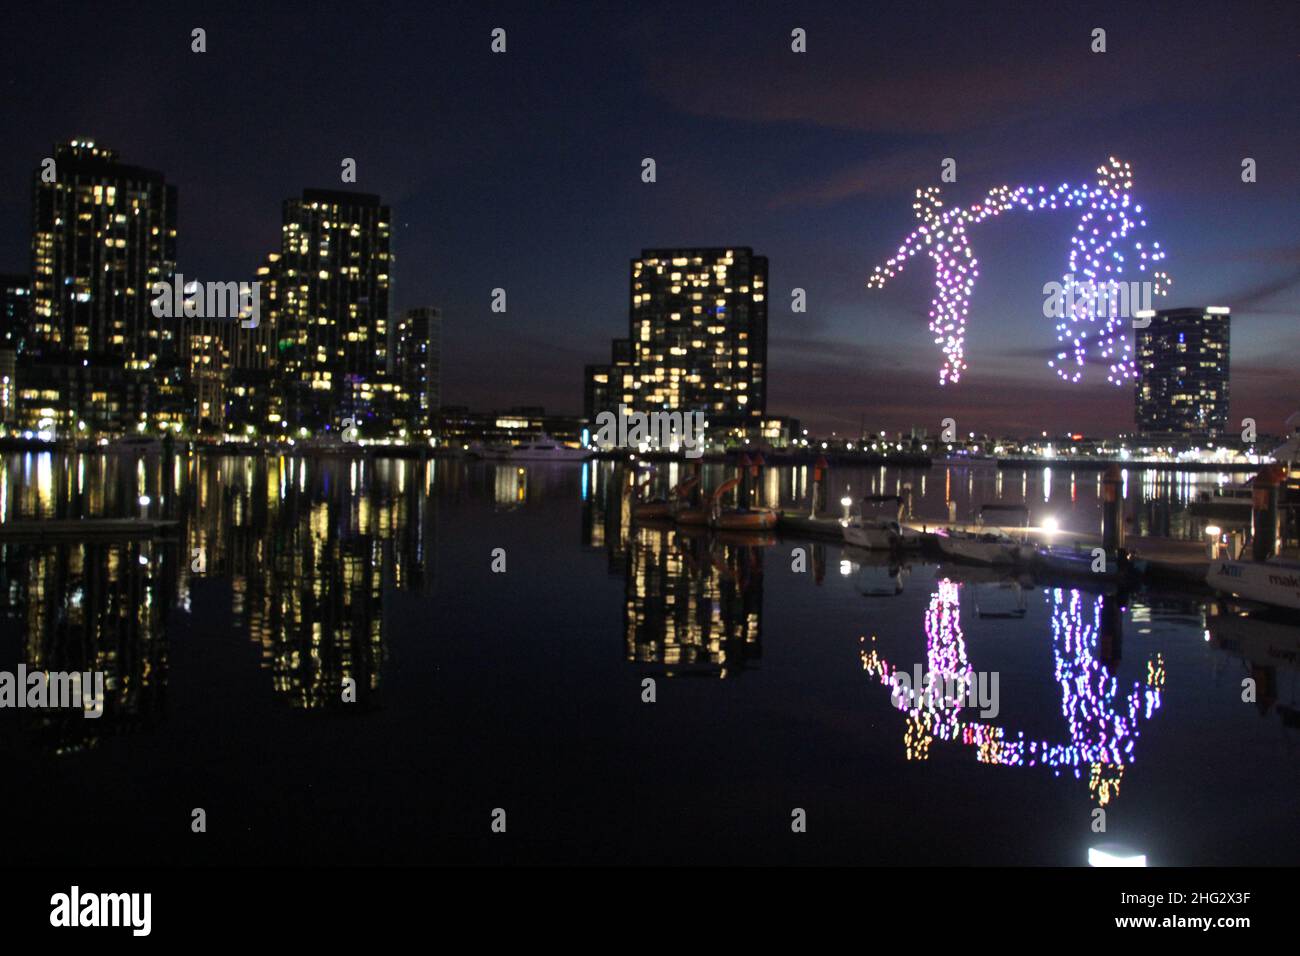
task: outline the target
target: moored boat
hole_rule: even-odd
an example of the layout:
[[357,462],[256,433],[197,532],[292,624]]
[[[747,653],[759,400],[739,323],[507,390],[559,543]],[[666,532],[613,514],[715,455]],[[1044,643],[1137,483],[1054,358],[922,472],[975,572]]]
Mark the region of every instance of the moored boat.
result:
[[776,527],[778,514],[774,509],[762,507],[750,507],[722,508],[721,503],[722,497],[740,484],[740,479],[734,478],[725,482],[714,491],[711,497],[711,511],[709,519],[710,526],[716,529],[736,531],[769,531]]
[[1300,562],[1286,560],[1252,561],[1221,559],[1211,561],[1206,576],[1206,583],[1215,590],[1241,599],[1275,607],[1300,610]]
[[[843,539],[847,544],[872,550],[890,550],[904,546],[905,539],[912,538],[914,543],[919,543],[919,537],[910,534],[901,525],[904,509],[903,498],[893,495],[873,495],[862,498],[858,514],[843,522]],[[866,509],[868,505],[882,505],[893,504],[893,511],[878,511],[870,514]]]
[[1028,520],[1028,510],[1024,505],[1002,504],[986,504],[980,510],[980,523],[972,528],[953,525],[936,529],[934,540],[942,553],[950,558],[988,565],[1014,565],[1028,558],[1033,552],[1032,546],[1023,539],[1023,532],[1018,539],[999,526],[984,524],[985,512],[1011,513],[1020,517],[1020,527],[1025,528]]
[[529,435],[517,444],[487,444],[480,442],[471,443],[466,451],[467,456],[489,460],[525,461],[532,462],[577,462],[591,457],[591,450],[562,442],[545,434]]
[[774,510],[765,508],[739,508],[724,510],[712,517],[711,525],[716,529],[738,531],[767,531],[775,528],[778,516]]
[[1039,543],[1034,549],[1032,557],[1035,569],[1050,575],[1081,576],[1112,580],[1124,575],[1129,566],[1121,563],[1112,555],[1094,555],[1094,549],[1090,548],[1043,544]]
[[707,507],[700,506],[679,508],[673,516],[677,524],[696,526],[704,526],[708,524],[710,515]]
[[941,528],[936,530],[935,541],[942,553],[949,558],[982,564],[1015,565],[1021,558],[1021,544],[999,529],[980,531],[968,531],[950,528]]
[[661,499],[632,503],[632,517],[637,520],[654,519],[668,519],[672,517],[670,506],[667,501]]

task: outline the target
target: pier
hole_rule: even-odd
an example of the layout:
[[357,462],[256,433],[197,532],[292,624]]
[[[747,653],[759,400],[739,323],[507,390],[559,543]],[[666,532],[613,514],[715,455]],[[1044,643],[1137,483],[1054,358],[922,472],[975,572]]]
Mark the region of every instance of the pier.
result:
[[11,542],[64,543],[84,540],[147,539],[162,537],[174,532],[179,526],[179,522],[172,520],[156,520],[132,518],[24,520],[0,523],[0,541]]

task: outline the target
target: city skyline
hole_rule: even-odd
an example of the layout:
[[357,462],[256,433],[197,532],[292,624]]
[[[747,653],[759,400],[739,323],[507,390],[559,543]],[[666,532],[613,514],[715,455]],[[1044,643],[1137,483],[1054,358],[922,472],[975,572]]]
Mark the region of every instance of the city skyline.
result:
[[[390,248],[392,212],[376,193],[304,187],[301,198],[284,199],[282,241],[257,270],[258,281],[187,281],[175,264],[177,192],[162,172],[123,163],[116,150],[86,139],[57,143],[34,177],[31,279],[5,275],[6,340],[25,372],[13,391],[13,353],[4,357],[5,387],[0,406],[12,422],[14,393],[29,427],[42,415],[54,415],[61,427],[116,432],[139,425],[261,433],[305,437],[374,421],[401,438],[439,433],[442,310],[424,305],[397,312],[389,302],[397,265]],[[747,246],[645,249],[630,261],[628,337],[612,339],[609,363],[583,366],[583,419],[623,405],[638,412],[668,408],[701,410],[740,437],[787,444],[799,420],[767,410],[768,260]],[[1230,437],[1228,307],[1216,306],[1150,310],[1150,282],[1079,283],[1071,275],[1045,300],[1044,314],[1098,323],[1109,315],[1105,329],[1134,327],[1134,436]],[[998,204],[1058,208],[1049,195],[1026,203],[1022,186]],[[1193,335],[1192,346],[1159,344],[1174,326]],[[1193,369],[1178,365],[1188,350],[1198,351]],[[917,200],[942,205],[934,186]],[[144,289],[166,292],[145,307]],[[541,414],[538,404],[509,406]],[[1201,336],[1202,321],[1221,330]],[[163,385],[145,384],[160,371]],[[1178,405],[1199,408],[1185,416]]]
[[[190,138],[162,132],[180,119],[165,87],[113,86],[134,99],[110,121],[59,90],[17,101],[19,134],[0,166],[6,184],[0,223],[0,269],[20,272],[28,250],[26,180],[53,142],[85,134],[168,176],[180,192],[179,270],[191,276],[251,277],[275,234],[279,202],[305,187],[328,187],[346,157],[358,162],[357,191],[381,195],[394,211],[393,246],[399,267],[393,313],[432,302],[444,311],[442,401],[476,408],[541,405],[561,413],[582,410],[581,369],[599,361],[623,322],[626,260],[642,248],[736,244],[762,249],[772,262],[768,412],[797,418],[823,431],[926,425],[961,410],[979,431],[1091,430],[1114,434],[1133,426],[1133,395],[1090,382],[1063,388],[1045,364],[1058,346],[1041,313],[1043,284],[1059,278],[1060,221],[1000,223],[982,239],[983,285],[972,307],[971,372],[955,389],[938,389],[931,373],[923,278],[908,275],[885,293],[867,294],[868,271],[908,224],[907,204],[917,187],[939,184],[942,159],[956,159],[956,180],[943,193],[964,202],[995,182],[1081,180],[1108,151],[1132,160],[1168,251],[1173,290],[1158,307],[1225,305],[1234,311],[1233,418],[1252,417],[1274,431],[1294,408],[1290,370],[1279,357],[1300,343],[1300,256],[1282,199],[1296,193],[1295,130],[1259,119],[1287,112],[1296,60],[1267,17],[1235,17],[1226,5],[1163,31],[1158,59],[1144,41],[1161,21],[1159,8],[1040,16],[1021,24],[994,7],[978,55],[950,32],[876,18],[868,26],[812,4],[789,16],[762,10],[745,19],[717,66],[684,69],[704,38],[687,34],[678,51],[664,44],[670,12],[620,19],[600,11],[546,13],[508,6],[456,17],[454,31],[439,31],[433,14],[408,14],[385,25],[360,24],[355,42],[401,50],[425,42],[442,67],[427,77],[406,57],[403,68],[436,96],[437,110],[390,82],[350,77],[346,88],[330,69],[269,41],[289,29],[280,13],[261,10],[211,20],[208,53],[189,52],[190,23],[171,14],[150,15],[150,36],[175,36],[175,50],[161,50],[156,70],[187,89],[186,104],[232,120],[290,113],[280,136],[263,147],[196,123]],[[105,24],[100,43],[82,49],[74,70],[116,69],[106,50],[132,48],[138,13]],[[624,65],[605,85],[587,83],[600,64],[550,61],[590,46],[615,53]],[[816,68],[789,52],[790,27],[806,28]],[[512,30],[505,57],[478,56],[499,23]],[[1010,79],[996,80],[985,64],[1010,50],[1030,52],[1006,60]],[[1088,52],[1093,19],[1108,29],[1107,53]],[[237,42],[247,76],[216,69]],[[1258,183],[1241,183],[1240,162],[1247,155],[1258,162]],[[492,289],[510,292],[509,312],[491,312]],[[807,290],[807,313],[790,311],[792,288]],[[641,182],[641,160],[656,157],[657,182]],[[731,73],[765,77],[751,90],[736,88]],[[355,25],[327,17],[316,31],[328,35]],[[344,122],[323,122],[327,101],[340,104]],[[818,69],[839,78],[826,92]],[[361,104],[392,101],[388,110],[365,110]],[[259,64],[269,83],[251,86]],[[295,91],[316,86],[311,104]],[[1108,86],[1126,75],[1122,95]]]

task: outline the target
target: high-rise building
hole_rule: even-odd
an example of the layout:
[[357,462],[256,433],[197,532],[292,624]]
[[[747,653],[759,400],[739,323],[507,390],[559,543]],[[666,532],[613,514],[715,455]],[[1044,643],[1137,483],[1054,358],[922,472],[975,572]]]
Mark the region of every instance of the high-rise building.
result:
[[30,320],[30,281],[26,276],[14,275],[0,275],[0,423],[7,425],[16,421],[17,405],[17,359],[25,350]]
[[141,422],[152,414],[166,419],[172,412],[155,410],[159,381],[172,381],[183,333],[180,320],[153,315],[151,285],[171,279],[176,267],[176,188],[167,184],[162,173],[120,163],[115,152],[84,139],[56,145],[53,156],[40,164],[33,176],[33,204],[31,313],[25,353],[33,359],[30,369],[25,361],[19,399],[34,415],[48,413],[68,427],[82,420],[112,430]]
[[1136,420],[1138,429],[1143,435],[1197,438],[1218,436],[1228,432],[1230,365],[1229,361],[1230,311],[1227,307],[1171,309],[1138,313],[1138,318],[1149,320],[1147,325],[1136,330],[1136,357],[1139,373],[1136,385]]
[[226,390],[226,433],[254,437],[267,431],[284,431],[280,423],[286,420],[287,400],[284,390],[277,386],[276,375],[278,364],[279,330],[282,326],[280,304],[280,253],[274,251],[257,270],[256,279],[259,302],[259,322],[255,328],[232,325],[230,355],[231,368]]
[[278,306],[272,349],[277,380],[284,389],[285,409],[277,424],[284,429],[338,430],[346,417],[365,430],[366,424],[385,429],[405,415],[400,387],[390,368],[389,288],[391,279],[390,212],[375,194],[306,189],[301,198],[284,202],[281,255],[276,267]]
[[431,307],[417,307],[405,311],[397,322],[395,330],[394,370],[401,382],[411,407],[409,416],[411,430],[422,435],[432,434],[440,403],[440,371],[441,311]]
[[703,411],[712,425],[757,423],[766,412],[768,261],[745,247],[647,249],[630,264],[629,338],[615,340],[610,365],[587,366],[584,397],[588,418],[622,404],[635,411]]

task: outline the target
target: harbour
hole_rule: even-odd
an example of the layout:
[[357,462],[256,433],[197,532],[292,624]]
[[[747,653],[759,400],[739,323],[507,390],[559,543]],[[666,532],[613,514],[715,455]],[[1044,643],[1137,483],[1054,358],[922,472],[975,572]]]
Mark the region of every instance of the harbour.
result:
[[[1111,831],[1161,863],[1231,863],[1254,823],[1202,826],[1214,802],[1243,802],[1281,815],[1300,776],[1294,755],[1300,622],[1246,611],[1191,583],[968,564],[926,550],[870,550],[808,533],[806,523],[753,533],[632,516],[635,469],[613,463],[189,456],[133,462],[120,456],[7,456],[3,459],[4,523],[58,513],[137,515],[146,495],[151,519],[179,523],[165,539],[0,540],[8,612],[0,638],[5,656],[58,670],[88,661],[107,672],[104,715],[94,722],[27,710],[0,735],[5,750],[58,786],[92,773],[104,786],[92,805],[48,791],[8,795],[8,809],[34,822],[117,820],[100,838],[117,859],[140,863],[369,859],[378,841],[389,859],[600,861],[899,861],[941,853],[950,861],[1084,865],[1093,809],[1111,813]],[[891,495],[910,482],[921,532],[991,500],[1031,501],[1031,528],[1051,513],[1069,542],[1102,517],[1096,476],[1016,474],[978,465],[962,469],[830,470],[829,494]],[[1199,520],[1185,513],[1195,490],[1130,474],[1125,497],[1135,552],[1149,539],[1205,554]],[[191,783],[182,754],[197,746],[215,758],[203,777],[209,812],[239,823],[229,838],[198,845],[164,833],[131,794],[183,802]],[[808,502],[814,472],[785,467],[763,474],[765,501]],[[894,696],[918,672],[953,692],[920,712],[922,737]],[[476,824],[481,806],[505,806],[525,839],[505,849]],[[1117,693],[1063,694],[1057,675],[1097,669],[1116,681]],[[256,800],[244,782],[253,774],[284,797],[301,826],[283,829],[284,806]],[[816,826],[803,844],[780,838],[791,805],[805,807]],[[1284,860],[1297,849],[1281,832],[1251,858]],[[704,463],[700,483],[717,489],[735,470]],[[42,858],[75,858],[77,846],[52,836]],[[1181,781],[1213,777],[1209,791],[1188,795]],[[333,807],[371,806],[364,819],[335,815]],[[1258,683],[1255,703],[1241,701],[1244,677]],[[1112,752],[1104,742],[1118,732],[1133,746]],[[355,679],[357,703],[343,704],[342,686]],[[309,837],[328,817],[329,846]],[[662,480],[674,489],[688,477],[685,466]],[[970,812],[978,803],[981,836],[971,838]],[[643,703],[645,680],[655,681],[655,703]]]

